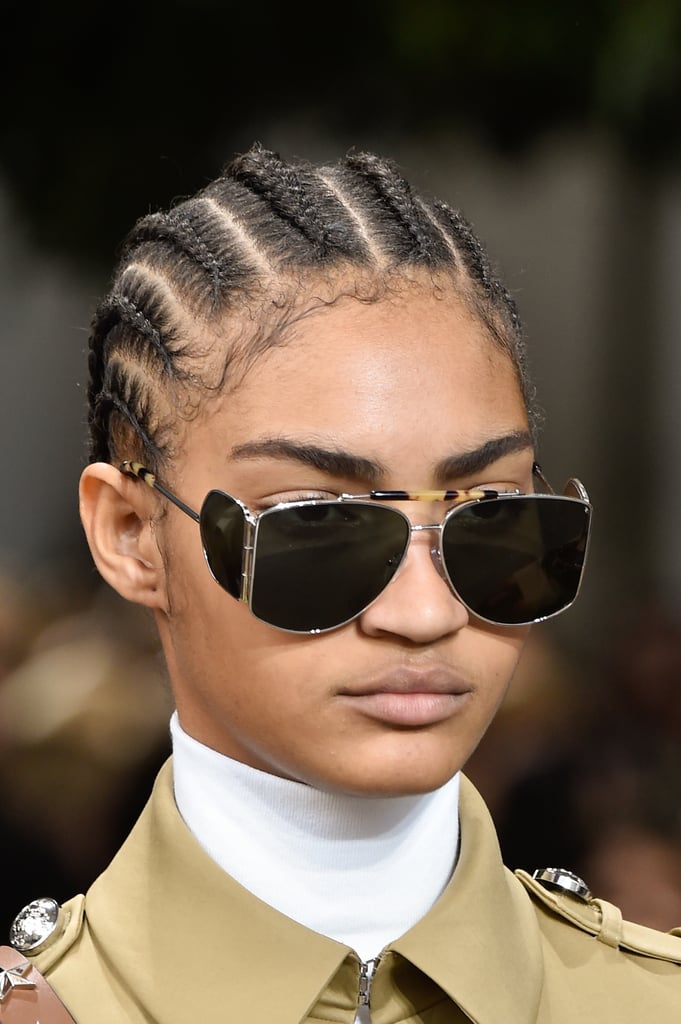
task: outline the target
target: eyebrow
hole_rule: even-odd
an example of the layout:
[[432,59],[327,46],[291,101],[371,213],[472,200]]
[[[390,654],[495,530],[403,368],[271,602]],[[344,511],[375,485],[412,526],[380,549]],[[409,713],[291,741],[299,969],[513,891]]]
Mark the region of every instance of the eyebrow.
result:
[[447,457],[436,465],[435,476],[438,483],[445,483],[455,478],[467,476],[480,472],[506,455],[513,454],[527,450],[534,451],[534,444],[532,436],[529,431],[518,431],[489,440],[477,448],[463,453]]
[[[350,453],[341,449],[329,449],[310,443],[294,441],[283,437],[270,437],[237,445],[231,449],[230,456],[237,460],[272,458],[294,461],[313,468],[336,478],[347,478],[359,481],[371,487],[375,487],[388,476],[387,469],[380,461]],[[529,431],[517,431],[487,441],[475,449],[446,457],[435,466],[435,478],[438,483],[445,483],[455,478],[480,472],[504,456],[528,449],[533,450],[533,440]]]
[[298,442],[278,437],[271,437],[235,446],[231,451],[231,457],[237,459],[276,458],[299,462],[334,477],[355,479],[373,486],[387,475],[387,470],[379,461],[360,456],[338,449],[328,449],[312,444]]

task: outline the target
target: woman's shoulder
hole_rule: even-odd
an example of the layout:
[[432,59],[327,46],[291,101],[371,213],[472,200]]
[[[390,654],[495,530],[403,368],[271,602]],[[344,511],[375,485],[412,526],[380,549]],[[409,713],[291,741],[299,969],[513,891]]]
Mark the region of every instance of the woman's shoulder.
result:
[[542,999],[553,1008],[564,1001],[571,1006],[576,1019],[587,1021],[617,1020],[619,1024],[645,1019],[661,1024],[678,1020],[681,1013],[681,927],[664,932],[625,920],[618,907],[591,894],[583,881],[570,872],[559,869],[544,869],[531,874],[519,870],[513,874],[530,898],[540,931],[544,961],[544,988]]

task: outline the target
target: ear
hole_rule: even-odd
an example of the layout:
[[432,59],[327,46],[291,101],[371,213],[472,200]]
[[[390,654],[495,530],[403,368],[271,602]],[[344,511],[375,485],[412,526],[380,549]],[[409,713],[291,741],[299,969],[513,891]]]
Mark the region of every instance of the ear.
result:
[[127,476],[113,466],[105,463],[93,463],[82,472],[79,493],[81,520],[94,561],[102,577],[124,598],[157,610],[167,611],[167,600],[164,564],[152,522],[157,503],[154,493],[141,481]]

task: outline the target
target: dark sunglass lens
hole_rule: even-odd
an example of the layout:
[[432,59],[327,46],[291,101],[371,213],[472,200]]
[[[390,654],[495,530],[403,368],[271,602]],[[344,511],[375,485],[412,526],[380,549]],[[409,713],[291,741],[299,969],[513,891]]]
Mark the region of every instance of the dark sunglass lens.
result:
[[241,592],[242,559],[245,518],[241,507],[231,496],[219,491],[211,491],[207,496],[202,507],[200,517],[200,526],[202,542],[207,562],[212,573],[216,580],[229,594],[238,599]]
[[539,495],[496,499],[462,507],[452,513],[443,530],[443,555],[446,568],[455,589],[465,604],[476,614],[492,622],[511,625],[536,621],[555,614],[569,606],[577,594],[584,564],[589,530],[590,508],[582,502],[566,498]]
[[331,629],[357,616],[378,596],[396,572],[407,546],[410,533],[408,522],[401,514],[385,506],[354,502],[328,502],[324,503],[305,503],[264,513],[258,521],[254,563],[251,609],[258,618],[284,629],[299,632]]

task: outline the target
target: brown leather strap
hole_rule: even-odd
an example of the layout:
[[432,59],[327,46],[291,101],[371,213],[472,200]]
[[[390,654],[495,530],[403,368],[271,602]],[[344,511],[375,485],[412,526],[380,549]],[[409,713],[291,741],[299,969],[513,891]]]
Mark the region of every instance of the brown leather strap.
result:
[[74,1020],[56,994],[45,979],[30,962],[20,953],[8,946],[0,946],[0,1024],[75,1024]]

